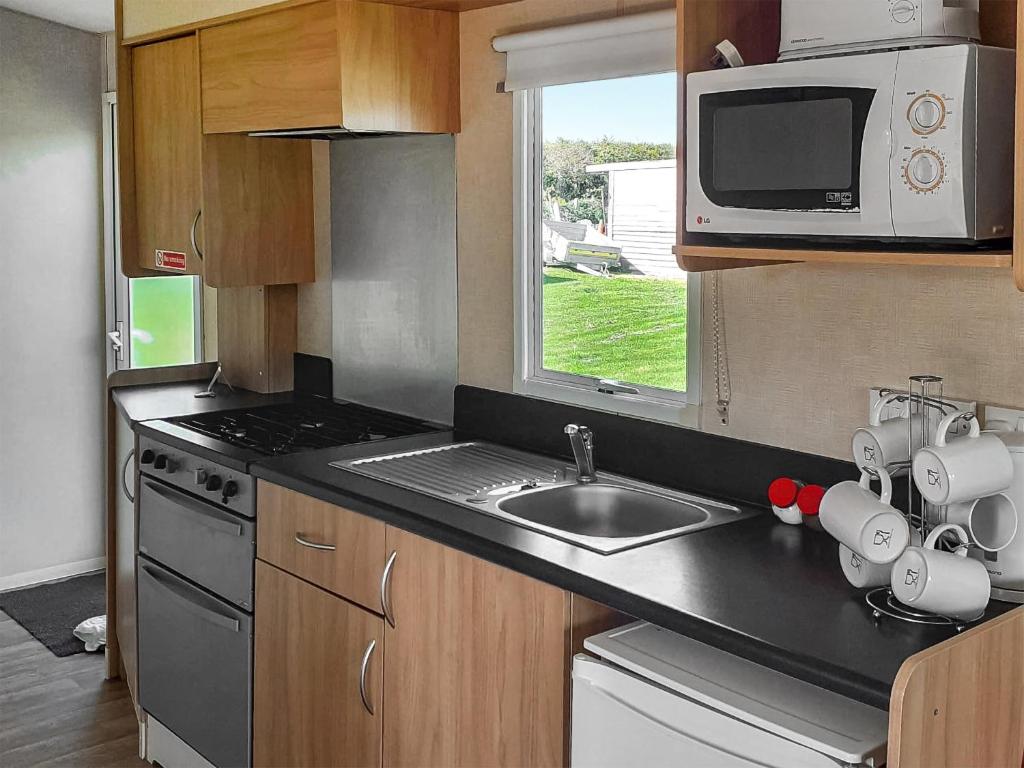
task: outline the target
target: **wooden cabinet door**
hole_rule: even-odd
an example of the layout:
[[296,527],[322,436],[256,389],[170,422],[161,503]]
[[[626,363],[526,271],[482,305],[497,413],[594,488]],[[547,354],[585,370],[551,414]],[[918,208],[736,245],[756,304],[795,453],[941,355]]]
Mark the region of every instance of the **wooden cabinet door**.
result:
[[[196,35],[191,35],[133,48],[131,59],[132,99],[127,101],[132,111],[132,136],[120,136],[120,142],[133,141],[136,248],[125,247],[126,274],[135,274],[138,269],[158,269],[155,253],[159,250],[185,254],[186,274],[202,274],[202,262],[192,248],[191,230],[202,205],[201,182],[201,137],[198,58]],[[129,262],[134,251],[134,263]]]
[[263,562],[257,562],[254,661],[253,763],[256,768],[316,768],[320,766],[380,766],[381,758],[383,619]]
[[569,602],[567,592],[389,526],[386,535],[389,552],[397,552],[389,583],[388,598],[395,626],[386,625],[385,637],[383,766],[555,766],[564,764],[567,691],[565,664]]

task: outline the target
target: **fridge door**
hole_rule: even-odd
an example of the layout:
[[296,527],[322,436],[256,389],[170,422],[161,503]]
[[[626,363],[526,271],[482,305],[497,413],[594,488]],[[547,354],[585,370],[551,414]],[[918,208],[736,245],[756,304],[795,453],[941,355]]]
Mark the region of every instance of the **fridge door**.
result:
[[837,768],[839,763],[817,752],[722,714],[611,665],[587,656],[577,655],[573,666],[571,765],[575,768],[619,768],[628,765],[670,766],[710,768],[748,768],[752,766],[788,768]]
[[885,762],[888,736],[888,713],[859,702],[645,622],[636,623],[587,638],[585,648],[605,660],[677,695],[677,700],[693,702],[722,715],[829,757],[842,764],[880,765]]

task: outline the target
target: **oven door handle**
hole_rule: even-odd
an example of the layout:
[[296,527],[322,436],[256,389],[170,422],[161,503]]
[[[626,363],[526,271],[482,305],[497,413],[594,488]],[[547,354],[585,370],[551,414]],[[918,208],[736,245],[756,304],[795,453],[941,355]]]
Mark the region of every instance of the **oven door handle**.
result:
[[145,487],[170,502],[174,511],[181,514],[183,509],[194,513],[200,517],[199,522],[213,530],[226,534],[240,536],[243,532],[242,525],[236,522],[222,519],[214,515],[210,508],[206,503],[195,500],[185,494],[157,484],[148,480],[143,480]]
[[170,597],[181,607],[212,624],[229,630],[233,632],[238,632],[240,628],[240,622],[233,617],[221,614],[207,607],[194,602],[181,587],[165,580],[151,568],[144,564],[140,567],[166,595]]

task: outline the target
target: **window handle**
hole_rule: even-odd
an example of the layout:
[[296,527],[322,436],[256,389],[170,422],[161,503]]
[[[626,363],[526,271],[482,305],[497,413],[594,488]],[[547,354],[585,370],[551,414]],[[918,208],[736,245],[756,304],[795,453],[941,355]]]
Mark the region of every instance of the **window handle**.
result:
[[622,395],[626,394],[639,396],[640,392],[638,388],[626,385],[614,380],[603,379],[598,382],[597,389],[599,393],[614,395]]

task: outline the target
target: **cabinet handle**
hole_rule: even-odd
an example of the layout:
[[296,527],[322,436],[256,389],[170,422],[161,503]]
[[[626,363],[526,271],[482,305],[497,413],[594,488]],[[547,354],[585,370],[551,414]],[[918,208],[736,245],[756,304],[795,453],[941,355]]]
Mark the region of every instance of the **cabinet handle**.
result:
[[336,551],[336,546],[334,545],[320,543],[314,542],[306,538],[300,533],[296,533],[294,537],[295,542],[304,547],[319,551],[332,552]]
[[121,484],[123,493],[130,503],[134,503],[135,499],[134,496],[129,488],[125,475],[130,464],[135,455],[135,450],[133,447],[126,456],[121,469]]
[[383,571],[380,587],[380,599],[383,615],[393,629],[396,625],[391,603],[390,588],[390,583],[391,575],[397,556],[397,551],[393,551],[390,556]]
[[367,690],[366,680],[367,672],[371,658],[376,646],[376,640],[372,639],[368,645],[362,657],[359,682],[359,691],[362,702],[365,708],[372,717],[374,714],[374,709]]
[[197,226],[202,214],[202,209],[199,209],[196,214],[193,220],[190,231],[190,237],[192,249],[200,260],[204,262],[204,256],[197,243],[197,238],[196,234]]

